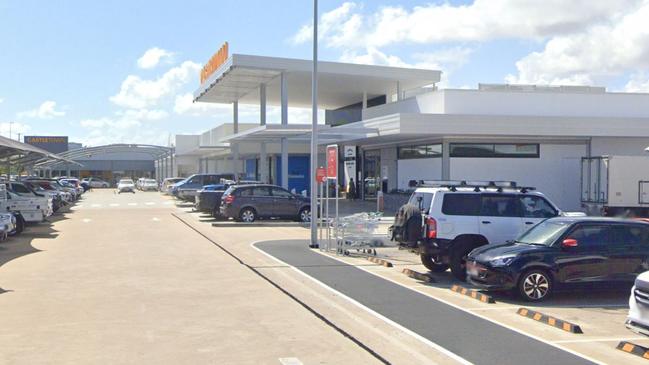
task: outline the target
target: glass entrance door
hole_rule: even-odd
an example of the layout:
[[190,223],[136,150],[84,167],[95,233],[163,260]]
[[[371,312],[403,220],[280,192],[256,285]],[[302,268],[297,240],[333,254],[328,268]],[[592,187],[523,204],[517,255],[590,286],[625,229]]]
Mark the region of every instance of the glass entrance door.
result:
[[381,171],[380,150],[374,150],[372,151],[365,151],[363,159],[363,190],[365,199],[375,199],[380,188],[381,184]]

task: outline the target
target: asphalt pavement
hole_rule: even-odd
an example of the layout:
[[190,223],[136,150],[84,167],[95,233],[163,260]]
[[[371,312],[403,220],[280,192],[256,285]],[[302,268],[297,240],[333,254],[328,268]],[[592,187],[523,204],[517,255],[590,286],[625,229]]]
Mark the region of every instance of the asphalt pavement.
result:
[[301,240],[269,241],[255,244],[259,249],[298,269],[328,286],[364,305],[374,311],[472,363],[500,365],[507,364],[591,364],[590,361],[551,345],[494,323],[392,282],[378,277],[360,269],[325,256],[307,248],[307,244]]

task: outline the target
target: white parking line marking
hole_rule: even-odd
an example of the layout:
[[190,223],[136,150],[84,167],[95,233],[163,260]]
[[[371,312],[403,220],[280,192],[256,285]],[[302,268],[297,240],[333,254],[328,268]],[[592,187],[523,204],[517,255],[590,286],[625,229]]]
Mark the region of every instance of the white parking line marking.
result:
[[283,365],[303,365],[303,363],[297,358],[293,357],[290,357],[286,358],[279,358],[279,362]]
[[112,207],[117,207],[121,205],[117,203],[112,203],[108,205]]
[[[487,317],[478,313],[472,312],[462,307],[430,294],[410,287],[388,277],[384,277],[361,266],[356,266],[357,268],[370,274],[426,296],[467,313],[513,331],[580,357],[597,364],[605,364],[600,361],[594,359],[588,356],[560,345],[559,343],[555,343],[541,338],[525,331],[497,321],[497,320]],[[400,325],[368,308],[351,298],[341,293],[294,267],[268,254],[254,245],[256,243],[265,241],[256,241],[251,244],[256,250],[284,265],[290,266],[299,273],[340,296],[345,298],[351,302],[389,323],[390,323],[436,348],[439,347],[439,351],[455,356],[454,358],[465,363],[470,363],[464,359],[444,348]],[[348,264],[346,261],[326,254],[315,249],[314,252],[343,263]]]
[[567,340],[563,340],[551,341],[554,343],[578,343],[599,342],[613,342],[626,341],[641,340],[645,340],[649,339],[649,338],[645,337],[622,337],[618,338],[595,338],[589,339]]
[[126,205],[133,206],[137,206],[137,203],[129,203]]
[[82,218],[82,222],[87,223],[91,222],[92,220],[88,218],[84,218],[83,220]]
[[103,205],[99,204],[93,204],[90,206],[95,207],[100,207]]
[[145,205],[153,205],[156,203],[152,202],[146,202]]
[[166,205],[170,205],[174,203],[171,201],[167,201],[162,204]]
[[159,218],[155,217],[154,218],[153,216],[152,221],[158,222],[161,220]]
[[[469,361],[428,339],[403,326],[380,314],[350,297],[330,287],[313,277],[293,266],[288,264],[256,247],[255,244],[264,241],[255,241],[250,244],[254,249],[273,260],[281,264],[289,267],[297,273],[319,285],[325,289],[347,300],[351,303],[355,305],[396,328],[406,333],[431,347],[445,355],[457,361],[462,364],[470,365],[474,364]],[[343,262],[345,261],[339,260],[337,260]]]

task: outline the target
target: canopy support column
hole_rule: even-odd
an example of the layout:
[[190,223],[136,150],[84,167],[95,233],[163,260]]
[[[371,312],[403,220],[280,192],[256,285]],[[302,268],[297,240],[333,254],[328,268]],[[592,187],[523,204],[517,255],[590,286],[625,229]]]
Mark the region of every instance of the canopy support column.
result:
[[[282,126],[288,126],[288,101],[287,80],[286,76],[283,71],[280,76],[280,83],[281,105],[281,122]],[[289,186],[288,169],[288,139],[284,136],[281,140],[281,186],[287,190]]]
[[[239,146],[237,142],[233,142],[231,147],[232,153],[232,171],[235,176],[235,180],[239,180]],[[239,127],[238,123],[239,121],[238,108],[238,101],[234,101],[233,106],[233,133],[238,135],[239,131]]]

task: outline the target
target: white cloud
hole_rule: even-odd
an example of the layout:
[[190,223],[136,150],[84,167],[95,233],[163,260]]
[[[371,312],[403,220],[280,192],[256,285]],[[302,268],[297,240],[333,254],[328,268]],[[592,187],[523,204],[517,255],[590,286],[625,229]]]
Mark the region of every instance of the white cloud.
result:
[[4,98],[0,98],[0,104],[4,102]]
[[11,130],[11,137],[16,140],[18,133],[23,135],[28,132],[32,130],[32,126],[18,122],[2,122],[0,125],[0,135],[4,136],[9,137]]
[[649,93],[649,73],[643,72],[640,72],[633,74],[628,82],[625,86],[624,90],[627,92],[640,92]]
[[[510,75],[505,79],[511,83],[578,84],[590,84],[613,76],[617,76],[630,70],[646,69],[649,56],[649,27],[647,23],[649,16],[649,1],[645,1],[641,6],[628,9],[628,13],[620,17],[614,17],[610,23],[593,26],[581,33],[555,37],[549,40],[542,51],[532,53],[524,57],[516,63],[517,75]],[[638,81],[632,81],[632,86]]]
[[165,73],[160,77],[154,80],[143,79],[136,75],[130,75],[122,82],[120,90],[116,95],[110,97],[110,101],[119,106],[134,109],[141,109],[157,105],[163,97],[172,96],[190,81],[197,81],[201,65],[191,61],[185,61],[180,65],[172,68]]
[[149,48],[137,61],[138,68],[145,69],[151,69],[157,66],[161,61],[172,62],[174,53],[157,47]]
[[38,118],[45,119],[50,119],[56,117],[61,117],[66,115],[65,111],[61,110],[56,110],[56,102],[48,100],[44,102],[38,107],[32,110],[17,113],[18,117]]
[[[535,39],[573,33],[596,22],[608,19],[621,11],[639,4],[643,0],[609,0],[605,1],[577,0],[568,1],[562,0],[475,0],[471,5],[451,5],[445,2],[416,6],[409,10],[401,6],[386,6],[371,14],[361,14],[362,7],[353,2],[346,2],[337,8],[322,15],[319,24],[319,37],[328,47],[350,48],[379,47],[406,42],[423,44],[451,42],[482,41],[500,38]],[[312,27],[306,24],[290,40],[298,45],[312,40]]]

